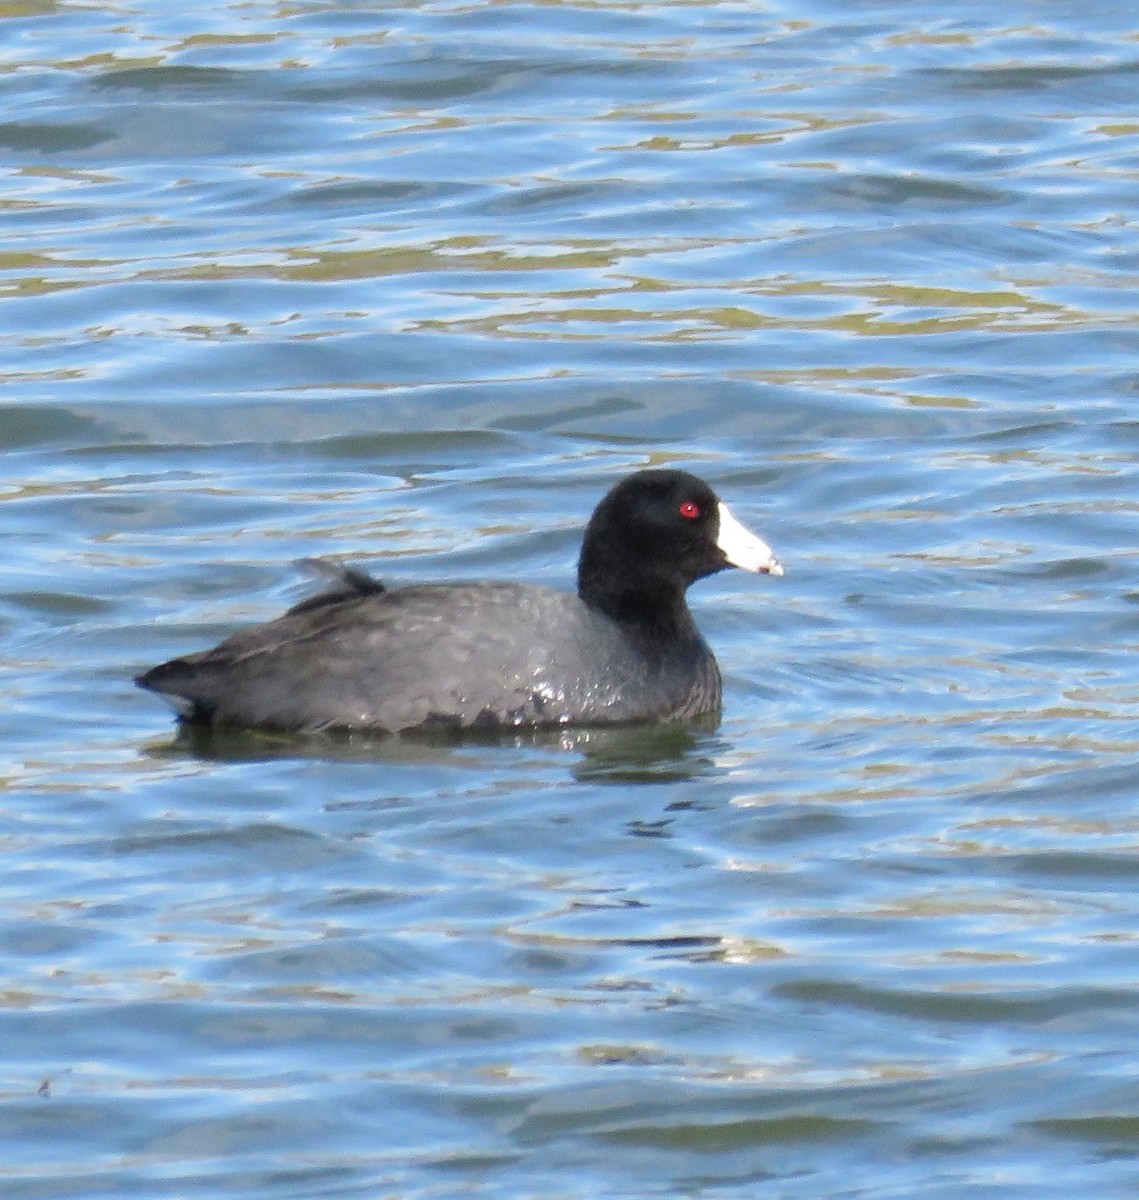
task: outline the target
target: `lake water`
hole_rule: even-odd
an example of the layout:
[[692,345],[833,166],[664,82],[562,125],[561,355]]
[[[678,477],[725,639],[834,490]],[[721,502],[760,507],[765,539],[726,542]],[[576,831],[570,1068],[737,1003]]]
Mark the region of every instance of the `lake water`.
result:
[[[1134,1197],[1139,1191],[1139,413],[1139,15],[1124,2],[512,2],[110,4],[17,0],[0,6],[0,444],[3,448],[0,719],[0,1193],[6,1198],[691,1197],[795,1200]],[[501,576],[571,586],[580,529],[597,498],[629,469],[677,463],[704,475],[788,565],[781,581],[727,572],[695,586],[690,601],[727,677],[719,727],[596,733],[448,747],[179,739],[168,712],[129,682],[138,670],[276,613],[311,590],[293,560],[337,554],[394,581]]]

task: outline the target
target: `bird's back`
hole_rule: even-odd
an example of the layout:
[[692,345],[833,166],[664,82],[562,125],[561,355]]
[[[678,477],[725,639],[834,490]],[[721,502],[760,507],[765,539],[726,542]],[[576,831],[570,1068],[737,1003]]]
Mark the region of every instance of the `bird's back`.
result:
[[357,579],[338,591],[304,601],[276,620],[235,634],[213,649],[167,662],[140,676],[139,684],[167,696],[185,717],[225,724],[301,730],[336,728],[396,731],[436,725],[462,728],[596,724],[696,716],[719,708],[721,679],[713,657],[698,633],[662,645],[591,608],[573,594],[529,584],[483,583],[421,585],[389,590],[362,587]]

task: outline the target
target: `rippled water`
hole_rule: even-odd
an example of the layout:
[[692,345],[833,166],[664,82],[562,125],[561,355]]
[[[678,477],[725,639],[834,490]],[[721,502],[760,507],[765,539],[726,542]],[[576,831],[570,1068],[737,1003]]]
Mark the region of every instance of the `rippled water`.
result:
[[[4,447],[0,815],[0,1191],[6,1197],[780,1197],[1134,1197],[1139,1180],[1137,507],[1139,20],[1124,3],[523,3],[94,5],[22,0],[0,5],[0,446]],[[728,680],[718,729],[624,731],[450,747],[185,739],[131,674],[278,611],[307,589],[292,560],[336,553],[396,580],[489,575],[569,584],[582,520],[614,478],[650,462],[702,472],[789,564],[782,581],[726,573],[693,588],[693,604]]]

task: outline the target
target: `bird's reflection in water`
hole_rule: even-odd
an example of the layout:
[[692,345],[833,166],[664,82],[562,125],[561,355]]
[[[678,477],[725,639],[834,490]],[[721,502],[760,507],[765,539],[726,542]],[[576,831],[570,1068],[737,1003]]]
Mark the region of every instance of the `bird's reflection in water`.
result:
[[451,765],[485,769],[501,768],[503,752],[520,752],[533,763],[534,751],[545,767],[572,757],[572,773],[583,782],[627,784],[680,781],[713,772],[722,740],[715,735],[718,719],[712,715],[696,721],[607,727],[485,731],[426,730],[395,735],[333,732],[303,734],[191,724],[181,724],[174,739],[148,745],[143,752],[157,758],[193,757],[204,761],[243,763],[292,759],[324,759],[336,762]]

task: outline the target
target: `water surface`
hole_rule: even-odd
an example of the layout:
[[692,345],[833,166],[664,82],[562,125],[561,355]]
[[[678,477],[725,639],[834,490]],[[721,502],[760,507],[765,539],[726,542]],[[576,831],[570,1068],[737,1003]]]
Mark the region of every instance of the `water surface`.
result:
[[[6,1197],[512,1197],[1132,1197],[1139,1182],[1139,1101],[1135,934],[1139,904],[1136,320],[1139,21],[1124,3],[599,3],[85,5],[41,2],[0,5],[0,342],[3,541],[0,812],[0,1188]],[[726,673],[725,715],[718,727],[574,734],[447,746],[185,738],[132,674],[279,611],[310,589],[294,559],[339,554],[395,582],[484,575],[570,585],[582,522],[613,480],[643,465],[679,465],[703,474],[789,565],[782,581],[725,573],[694,587],[691,601]]]

